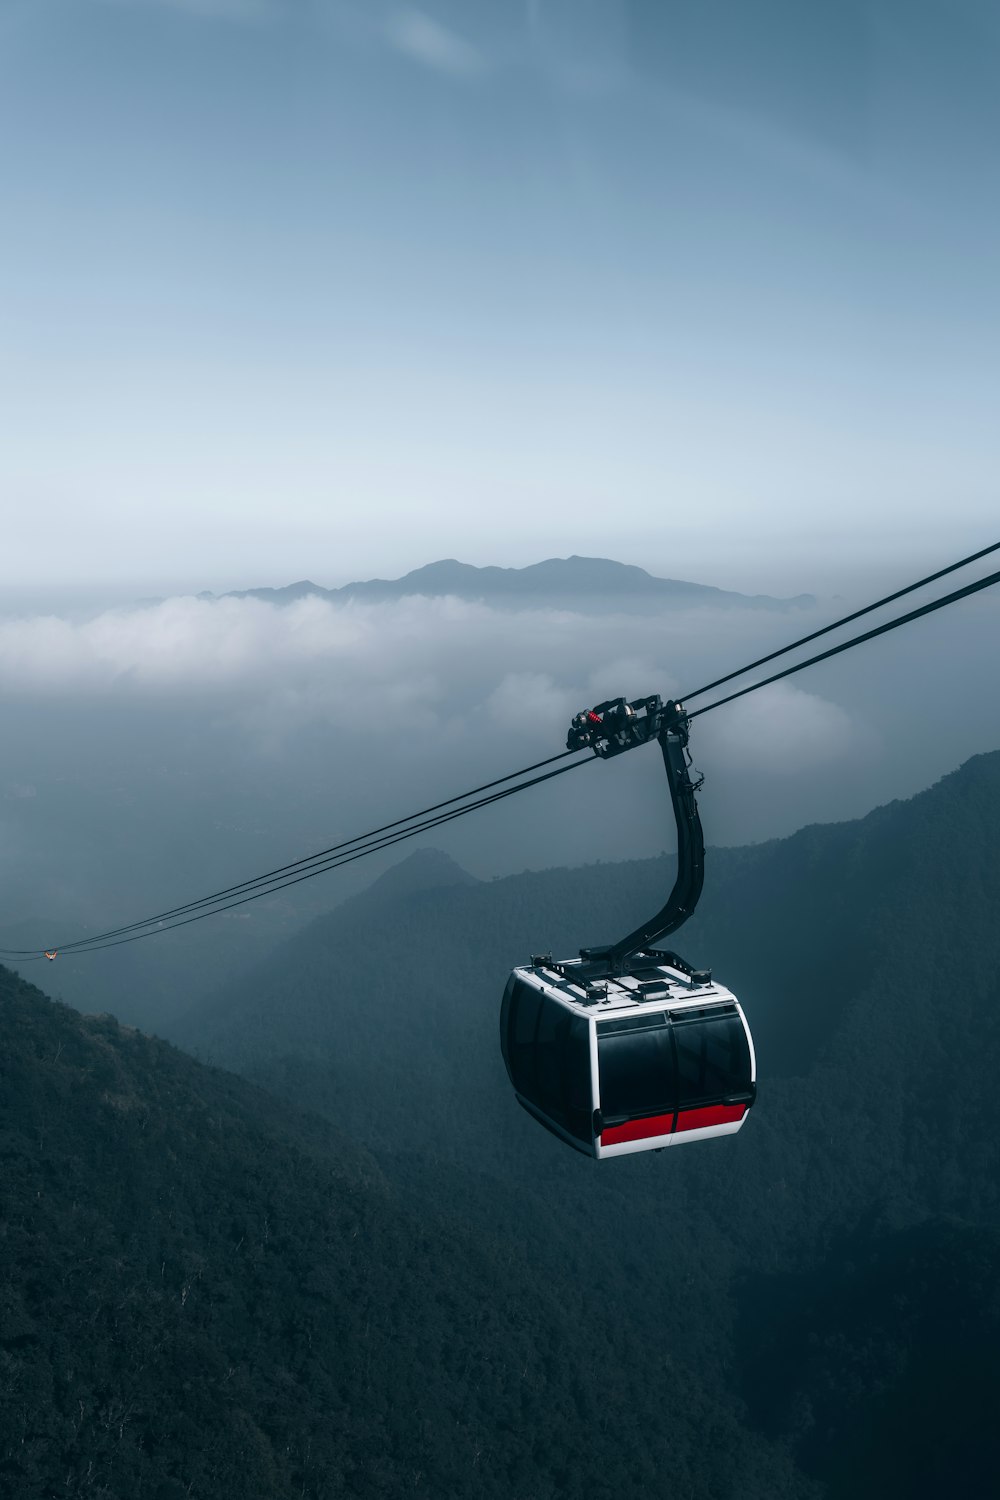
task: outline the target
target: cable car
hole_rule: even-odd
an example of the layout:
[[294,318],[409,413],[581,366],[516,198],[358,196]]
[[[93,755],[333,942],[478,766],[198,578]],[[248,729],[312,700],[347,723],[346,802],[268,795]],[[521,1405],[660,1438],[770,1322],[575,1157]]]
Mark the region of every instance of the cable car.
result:
[[611,700],[573,718],[567,743],[569,750],[591,747],[603,759],[656,738],[662,751],[677,826],[678,875],[666,903],[654,917],[616,944],[582,950],[578,958],[556,961],[542,954],[512,972],[504,993],[500,1023],[502,1056],[519,1103],[541,1124],[576,1150],[600,1160],[739,1132],[756,1098],[756,1062],[751,1032],[737,997],[706,970],[694,968],[676,954],[652,946],[687,920],[701,893],[704,870],[703,835],[687,753],[689,722],[682,705],[655,697],[633,701]]
[[504,995],[501,1025],[503,1056],[519,1101],[531,1115],[567,1143],[597,1159],[736,1133],[740,1129],[755,1098],[755,1060],[751,1035],[742,1008],[731,991],[707,977],[684,972],[675,954],[644,955],[636,967],[596,984],[586,977],[584,960],[556,963],[544,956],[513,972]]

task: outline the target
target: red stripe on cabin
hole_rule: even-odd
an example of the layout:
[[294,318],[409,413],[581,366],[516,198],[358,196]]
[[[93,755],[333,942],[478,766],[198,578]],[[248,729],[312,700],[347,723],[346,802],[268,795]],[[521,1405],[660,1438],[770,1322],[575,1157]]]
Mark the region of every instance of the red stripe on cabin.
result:
[[741,1121],[747,1108],[744,1104],[736,1105],[720,1105],[687,1110],[679,1113],[675,1129],[677,1133]]
[[623,1124],[604,1128],[601,1137],[601,1144],[607,1145],[665,1135],[671,1132],[674,1116],[670,1113],[639,1119],[634,1119]]

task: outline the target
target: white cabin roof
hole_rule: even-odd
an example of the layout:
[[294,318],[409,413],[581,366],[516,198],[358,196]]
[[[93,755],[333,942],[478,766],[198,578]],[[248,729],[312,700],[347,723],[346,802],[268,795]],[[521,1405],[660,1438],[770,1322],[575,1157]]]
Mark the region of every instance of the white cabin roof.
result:
[[514,972],[521,978],[542,989],[578,1014],[589,1018],[633,1013],[639,1008],[648,1013],[736,1003],[735,995],[726,987],[713,980],[697,984],[688,976],[668,965],[650,962],[634,973],[594,980],[586,978],[586,971],[593,966],[585,960],[578,959],[520,967]]

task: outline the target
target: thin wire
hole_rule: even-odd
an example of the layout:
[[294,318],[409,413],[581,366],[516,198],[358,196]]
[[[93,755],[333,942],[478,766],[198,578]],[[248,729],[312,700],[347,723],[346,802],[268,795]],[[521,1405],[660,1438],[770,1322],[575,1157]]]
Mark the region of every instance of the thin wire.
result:
[[[229,896],[264,884],[284,874],[327,859],[339,851],[364,843],[392,829],[397,828],[510,781],[557,762],[580,752],[567,750],[522,769],[491,781],[401,818],[248,880],[220,890],[198,899],[116,928],[62,945],[57,951],[69,952],[84,944],[118,936],[215,903]],[[41,955],[41,950],[0,949],[4,956]]]
[[999,541],[983,549],[877,601],[776,650],[737,670],[729,673],[690,693],[679,695],[679,701],[684,702],[720,686],[779,657],[909,594],[1000,549]]
[[[117,936],[215,903],[239,892],[270,883],[282,874],[316,865],[342,850],[365,844],[392,829],[402,827],[435,812],[519,777],[566,758],[577,751],[564,751],[559,754],[455,796],[399,819],[273,870],[262,875],[137,922],[67,944],[62,951],[71,951],[81,944]],[[468,810],[485,805],[492,799],[488,798],[469,804]],[[521,786],[536,784],[532,780],[513,789],[518,791]],[[432,822],[424,826],[435,826]]]
[[[316,868],[239,899],[187,917],[110,941],[84,940],[58,951],[79,954],[125,945],[211,917],[313,878],[329,869],[338,868],[410,838],[531,787],[591,763],[597,757],[588,757],[482,799],[478,802],[427,820],[419,826],[396,833],[356,852],[343,854]],[[33,958],[24,961],[37,961]]]
[[803,661],[771,676],[728,695],[692,712],[688,717],[692,719],[820,662],[840,654],[862,643],[886,633],[984,589],[1000,581],[1000,570],[943,597]]
[[[64,945],[56,951],[61,954],[95,951],[99,947],[114,946],[194,921],[271,894],[316,875],[384,848],[509,796],[588,762],[579,760],[554,772],[521,782],[517,785],[481,798],[449,813],[440,813],[434,817],[429,817],[398,833],[370,839],[365,846],[352,852],[333,854],[322,863],[314,865],[308,872],[293,878],[282,878],[277,871],[271,878],[267,886],[240,900],[220,905],[226,895],[231,894],[238,888],[234,887],[230,892],[221,892],[215,899],[215,904],[180,922],[165,923],[164,919],[159,917],[150,918],[144,923],[133,923],[128,927],[79,939]],[[119,936],[139,928],[148,929],[136,932],[135,938]],[[39,958],[44,956],[42,950],[25,950]],[[119,942],[104,942],[103,939],[119,937]],[[177,915],[190,908],[178,908],[173,915]]]
[[195,915],[167,925],[159,925],[132,937],[124,937],[115,942],[101,943],[96,935],[93,939],[82,939],[60,951],[66,953],[96,951],[97,947],[116,946],[196,921],[264,897],[376,852],[472,812],[566,771],[586,762],[577,762],[572,765],[522,784],[493,794],[465,807],[427,819],[411,828],[378,839],[358,850],[333,857],[303,874],[274,880],[268,887],[236,901],[214,906]]
[[[59,952],[91,952],[126,944],[210,917],[272,894],[448,822],[590,762],[580,760],[455,809],[453,805],[579,752],[566,751],[398,820],[262,875],[141,921],[63,945]],[[1000,571],[984,578],[692,712],[692,719],[978,592],[1000,581]],[[834,629],[1000,548],[1000,542],[852,614],[686,696],[697,696]],[[43,950],[0,950],[3,956],[19,958],[26,962],[42,960]],[[226,897],[248,889],[252,893],[227,903]],[[438,811],[449,806],[455,810],[444,814]]]

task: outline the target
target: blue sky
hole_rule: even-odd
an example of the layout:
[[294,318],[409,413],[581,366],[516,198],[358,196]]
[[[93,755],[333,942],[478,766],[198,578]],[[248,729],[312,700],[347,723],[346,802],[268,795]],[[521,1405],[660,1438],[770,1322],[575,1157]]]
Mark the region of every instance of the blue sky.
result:
[[0,499],[5,517],[0,583],[203,587],[394,574],[443,554],[515,566],[550,554],[598,553],[745,590],[844,587],[859,569],[904,571],[993,538],[998,506],[1000,19],[987,0],[847,0],[823,6],[776,0],[485,0],[415,5],[344,0],[0,0]]

